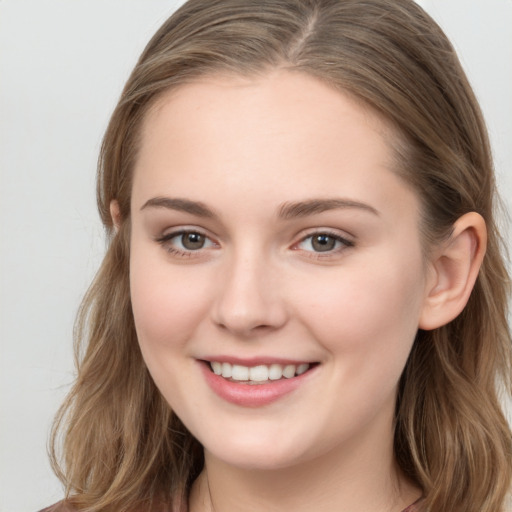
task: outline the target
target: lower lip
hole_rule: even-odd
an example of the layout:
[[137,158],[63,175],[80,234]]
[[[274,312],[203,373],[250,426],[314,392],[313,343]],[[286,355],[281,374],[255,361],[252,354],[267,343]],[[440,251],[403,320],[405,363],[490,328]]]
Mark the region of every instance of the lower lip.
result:
[[309,378],[311,373],[315,370],[316,366],[310,369],[303,374],[289,379],[283,378],[282,379],[262,384],[249,384],[232,382],[212,372],[208,364],[204,362],[199,362],[206,380],[211,389],[220,397],[226,401],[239,406],[248,407],[259,407],[270,404],[289,394],[300,386]]

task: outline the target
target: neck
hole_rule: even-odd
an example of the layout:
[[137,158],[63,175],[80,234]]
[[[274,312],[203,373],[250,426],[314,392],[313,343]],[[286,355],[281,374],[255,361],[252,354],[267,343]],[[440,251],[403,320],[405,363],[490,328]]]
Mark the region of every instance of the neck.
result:
[[351,444],[350,450],[341,446],[313,459],[308,459],[286,468],[268,469],[233,467],[205,450],[205,468],[193,486],[190,497],[190,512],[280,512],[290,510],[297,512],[333,512],[365,512],[369,510],[376,512],[399,512],[418,498],[421,492],[400,473],[394,460],[391,436],[388,445],[362,447]]

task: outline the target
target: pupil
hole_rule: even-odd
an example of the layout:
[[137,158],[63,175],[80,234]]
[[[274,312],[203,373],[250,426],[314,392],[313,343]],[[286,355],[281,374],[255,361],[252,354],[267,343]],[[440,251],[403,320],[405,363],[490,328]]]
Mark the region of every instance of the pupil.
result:
[[189,250],[194,250],[201,249],[204,245],[205,239],[204,235],[197,233],[187,233],[182,236],[182,243],[185,248]]
[[315,251],[322,252],[329,251],[335,248],[335,239],[328,235],[316,235],[312,241],[312,245]]

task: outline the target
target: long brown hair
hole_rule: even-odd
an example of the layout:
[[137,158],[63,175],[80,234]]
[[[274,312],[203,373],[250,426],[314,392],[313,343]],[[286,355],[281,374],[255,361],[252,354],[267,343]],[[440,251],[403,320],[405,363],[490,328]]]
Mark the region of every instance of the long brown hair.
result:
[[[393,144],[397,162],[396,170],[417,192],[423,207],[423,234],[426,248],[445,237],[458,217],[473,210],[481,214],[487,223],[488,249],[476,284],[464,312],[448,325],[432,331],[419,331],[400,383],[396,410],[395,451],[399,467],[424,490],[426,511],[439,512],[496,512],[502,509],[512,478],[511,432],[500,405],[498,389],[511,396],[511,342],[507,319],[509,280],[503,261],[504,248],[494,218],[498,204],[488,137],[480,109],[451,44],[436,23],[411,0],[190,0],[161,27],[143,52],[122,93],[107,130],[100,155],[97,189],[99,211],[110,240],[104,262],[83,302],[76,325],[77,380],[57,417],[52,438],[54,467],[66,486],[68,500],[79,509],[99,511],[156,510],[163,504],[181,510],[191,483],[203,466],[202,449],[169,408],[149,376],[138,347],[130,301],[128,266],[129,258],[131,180],[138,147],[141,121],[161,93],[211,73],[258,74],[276,66],[308,74],[363,101],[394,125],[400,135]],[[108,208],[114,198],[119,203],[122,225],[116,234]],[[62,441],[62,464],[57,463],[56,446]]]

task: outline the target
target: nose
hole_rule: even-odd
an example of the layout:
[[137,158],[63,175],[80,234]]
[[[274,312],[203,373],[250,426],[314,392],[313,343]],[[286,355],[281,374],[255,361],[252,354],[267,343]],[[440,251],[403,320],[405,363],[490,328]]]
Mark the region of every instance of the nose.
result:
[[214,322],[218,327],[231,333],[239,338],[249,338],[279,329],[287,322],[288,317],[280,277],[276,269],[261,256],[251,255],[245,257],[233,258],[230,262],[226,262],[226,268],[219,277],[218,293],[212,311],[212,317]]

